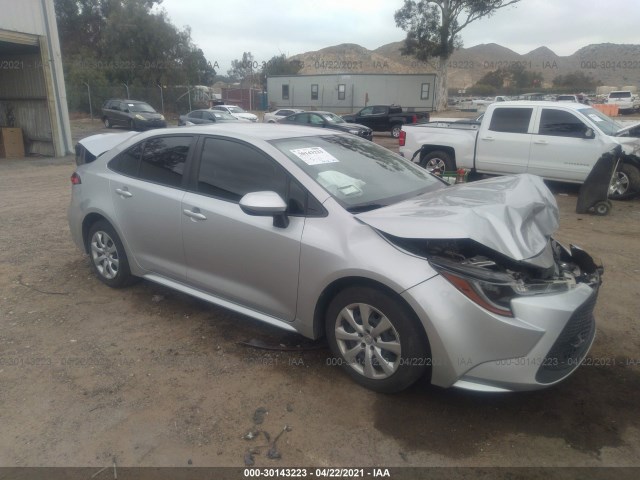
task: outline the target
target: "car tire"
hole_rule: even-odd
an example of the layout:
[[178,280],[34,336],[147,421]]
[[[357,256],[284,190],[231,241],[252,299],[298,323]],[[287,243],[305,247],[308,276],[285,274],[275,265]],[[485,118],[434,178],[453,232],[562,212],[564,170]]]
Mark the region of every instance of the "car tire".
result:
[[393,124],[390,131],[392,137],[395,138],[399,138],[401,129],[403,125],[401,124]]
[[443,151],[432,151],[421,159],[420,165],[428,171],[433,172],[437,170],[441,173],[445,171],[455,171],[455,162],[451,158],[449,154]]
[[135,279],[131,273],[127,256],[123,245],[119,237],[112,226],[103,219],[94,223],[89,230],[87,238],[87,250],[89,253],[91,268],[97,276],[100,281],[113,288],[120,288],[130,285]]
[[369,389],[384,393],[391,393],[400,391],[415,383],[427,371],[431,364],[428,341],[416,315],[409,308],[391,294],[376,288],[353,286],[340,291],[330,303],[326,311],[325,322],[327,340],[333,355],[331,363],[342,367],[355,382]]
[[106,116],[103,120],[104,126],[107,128],[112,128],[113,125],[107,117]]
[[609,189],[609,198],[613,200],[625,200],[630,199],[640,194],[640,169],[636,166],[626,162],[620,164],[614,174]]

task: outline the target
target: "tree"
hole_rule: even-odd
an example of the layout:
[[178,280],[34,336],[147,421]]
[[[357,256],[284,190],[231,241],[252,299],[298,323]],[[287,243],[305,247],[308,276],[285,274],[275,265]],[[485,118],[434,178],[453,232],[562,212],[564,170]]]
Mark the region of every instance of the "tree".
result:
[[594,90],[599,83],[599,81],[595,79],[589,74],[579,71],[575,71],[568,74],[556,76],[553,80],[554,87],[560,88],[569,91],[576,92],[581,91],[585,92]]
[[242,59],[238,60],[232,60],[231,65],[231,69],[228,70],[227,74],[230,79],[235,82],[240,82],[241,84],[247,81],[252,84],[253,82],[253,75],[259,71],[259,65],[250,52],[243,52]]
[[437,59],[438,82],[436,90],[437,98],[437,110],[445,109],[447,105],[447,86],[448,60],[455,50],[463,45],[459,33],[471,23],[484,17],[489,17],[497,10],[519,2],[521,0],[404,0],[404,6],[396,11],[394,16],[397,26],[403,29],[407,34],[401,53],[405,55],[414,55],[418,60],[427,61]]

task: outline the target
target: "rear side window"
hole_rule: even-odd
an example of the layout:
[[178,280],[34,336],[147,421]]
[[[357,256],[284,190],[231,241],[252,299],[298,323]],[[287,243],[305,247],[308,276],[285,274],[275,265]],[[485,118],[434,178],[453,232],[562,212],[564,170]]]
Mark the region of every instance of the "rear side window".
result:
[[203,115],[203,112],[201,111],[194,111],[189,114],[189,117],[194,118],[201,119]]
[[566,111],[545,108],[542,111],[539,130],[539,134],[542,135],[569,137],[583,138],[588,127],[581,121],[571,113]]
[[139,143],[120,154],[109,163],[109,168],[121,174],[132,177],[137,177],[138,175],[139,165],[143,143]]
[[528,130],[533,109],[531,108],[496,108],[493,113],[490,125],[489,130],[498,132],[515,133],[527,133]]
[[149,139],[145,142],[141,157],[140,166],[138,176],[140,179],[172,187],[181,187],[184,169],[192,141],[192,137],[168,136],[166,137],[157,137]]

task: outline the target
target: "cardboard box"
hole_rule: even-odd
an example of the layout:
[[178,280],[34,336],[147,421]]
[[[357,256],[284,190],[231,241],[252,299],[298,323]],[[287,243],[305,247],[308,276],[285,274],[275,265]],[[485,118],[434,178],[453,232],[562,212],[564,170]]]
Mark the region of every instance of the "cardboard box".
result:
[[23,137],[21,128],[12,128],[2,127],[0,130],[0,158],[20,158],[25,156]]

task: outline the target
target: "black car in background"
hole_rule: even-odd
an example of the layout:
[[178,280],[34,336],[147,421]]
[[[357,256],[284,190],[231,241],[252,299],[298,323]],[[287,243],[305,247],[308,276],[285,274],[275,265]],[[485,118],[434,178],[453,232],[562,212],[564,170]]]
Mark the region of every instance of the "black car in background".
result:
[[110,99],[105,101],[102,107],[102,120],[106,128],[110,128],[114,126],[122,126],[134,130],[143,130],[157,128],[165,128],[167,125],[165,118],[146,102],[124,99]]
[[199,110],[194,110],[185,115],[179,116],[178,126],[209,124],[231,122],[248,122],[248,120],[239,119],[226,112],[210,109],[197,109]]
[[331,129],[350,133],[359,136],[368,140],[372,140],[373,130],[365,126],[352,123],[348,123],[339,116],[331,112],[321,111],[315,111],[313,112],[304,112],[290,115],[278,121],[278,123],[282,123],[307,126]]

